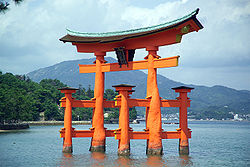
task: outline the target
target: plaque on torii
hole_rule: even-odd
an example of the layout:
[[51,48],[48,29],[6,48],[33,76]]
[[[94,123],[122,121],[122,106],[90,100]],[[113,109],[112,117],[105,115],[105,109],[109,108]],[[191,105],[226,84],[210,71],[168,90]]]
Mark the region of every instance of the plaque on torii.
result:
[[[119,131],[106,130],[104,127],[104,122],[103,107],[120,107],[120,114],[125,112],[121,99],[117,98],[115,102],[109,102],[104,100],[104,84],[105,72],[136,70],[148,69],[147,84],[147,95],[146,99],[130,99],[124,96],[127,106],[137,106],[146,107],[146,128],[144,133],[127,131],[133,135],[140,134],[142,138],[147,139],[147,154],[162,154],[162,143],[161,139],[167,138],[171,136],[162,130],[161,113],[161,107],[179,107],[182,117],[180,120],[180,129],[172,134],[177,135],[171,138],[180,138],[180,153],[188,153],[188,139],[191,135],[191,132],[188,128],[185,120],[187,119],[186,110],[190,102],[186,96],[187,92],[190,92],[191,88],[183,87],[176,88],[175,91],[180,93],[179,100],[164,100],[160,98],[157,82],[157,68],[165,68],[178,66],[178,62],[179,56],[161,58],[157,54],[159,47],[173,44],[180,43],[183,35],[194,31],[198,32],[203,27],[196,17],[198,13],[199,8],[188,15],[173,21],[149,27],[124,31],[100,33],[85,33],[72,31],[67,28],[67,35],[61,38],[60,41],[69,42],[76,46],[78,52],[85,53],[94,53],[96,60],[92,65],[79,65],[79,69],[80,73],[95,73],[95,79],[94,98],[88,101],[78,101],[74,100],[68,95],[68,102],[71,102],[69,106],[82,107],[93,107],[92,128],[88,131],[67,130],[72,135],[66,135],[67,129],[72,129],[72,127],[65,127],[61,132],[63,137],[76,135],[92,137],[90,151],[105,151],[105,138],[108,136],[114,136],[113,131],[119,136]],[[133,61],[136,49],[141,49],[145,48],[148,53],[142,61]],[[118,63],[107,63],[104,58],[107,52],[115,52],[118,59]],[[129,153],[128,142],[123,145],[119,145],[118,153],[122,155]],[[121,95],[125,93],[131,88],[121,85],[116,88]],[[66,153],[72,151],[72,142],[70,143],[64,143],[64,149]],[[118,143],[124,143],[123,139],[127,139],[128,137],[121,136]],[[68,107],[65,98],[62,102],[62,106]],[[66,138],[64,141],[73,141]],[[120,116],[121,119],[127,116]],[[71,126],[68,122],[67,126]]]

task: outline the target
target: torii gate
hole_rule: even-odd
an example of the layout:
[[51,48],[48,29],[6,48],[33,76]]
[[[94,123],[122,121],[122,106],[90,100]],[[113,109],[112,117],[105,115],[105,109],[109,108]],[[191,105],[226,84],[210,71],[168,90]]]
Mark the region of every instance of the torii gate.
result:
[[[147,154],[162,154],[162,139],[174,138],[175,139],[180,139],[179,150],[180,154],[188,154],[188,140],[191,136],[191,132],[187,125],[187,108],[191,104],[186,92],[190,92],[192,88],[183,87],[173,88],[181,94],[177,100],[161,100],[157,84],[157,68],[173,67],[178,66],[178,60],[179,56],[165,58],[161,58],[157,54],[159,46],[169,45],[181,42],[182,36],[190,32],[199,31],[203,27],[196,17],[198,13],[199,8],[192,13],[181,18],[173,21],[158,25],[149,27],[125,31],[101,33],[87,33],[75,32],[67,29],[68,34],[60,39],[60,41],[69,42],[76,46],[78,52],[89,53],[94,53],[96,60],[93,65],[79,65],[79,69],[80,73],[95,73],[95,79],[94,98],[90,100],[74,100],[71,95],[77,89],[67,88],[59,89],[65,94],[65,98],[61,100],[62,107],[66,107],[65,111],[64,128],[60,131],[61,135],[64,139],[63,152],[72,152],[72,137],[92,137],[90,151],[105,152],[105,141],[106,137],[116,137],[119,141],[119,146],[118,153],[121,155],[126,155],[130,153],[129,143],[129,139],[147,139]],[[119,93],[119,95],[116,101],[105,101],[104,96],[104,84],[105,72],[135,70],[141,69],[148,69],[147,84],[147,95],[146,99],[129,99],[129,93],[130,95],[134,86],[126,85],[120,85],[114,86]],[[74,130],[71,123],[72,119],[71,112],[72,107],[93,107],[92,128],[89,130]],[[180,107],[180,129],[174,132],[162,131],[161,112],[161,107]],[[146,107],[146,127],[145,132],[134,132],[129,128],[128,115],[128,107],[139,106]],[[104,127],[104,120],[103,109],[106,107],[110,108],[115,107],[120,107],[119,129],[115,130],[107,130]],[[147,48],[148,54],[142,61],[133,61],[135,49]],[[106,63],[104,56],[111,51],[116,52],[119,63]]]

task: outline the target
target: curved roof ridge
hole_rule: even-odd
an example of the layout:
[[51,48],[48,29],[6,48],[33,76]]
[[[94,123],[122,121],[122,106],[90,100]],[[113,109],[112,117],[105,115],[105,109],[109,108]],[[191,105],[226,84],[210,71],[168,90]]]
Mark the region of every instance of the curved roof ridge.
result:
[[168,22],[152,26],[141,28],[120,31],[110,32],[95,33],[81,32],[73,31],[69,29],[66,29],[68,34],[68,35],[82,37],[103,37],[118,36],[131,34],[138,33],[142,32],[155,30],[160,29],[164,27],[165,27],[176,24],[190,18],[194,17],[198,14],[199,10],[199,8],[196,9],[196,10],[189,14],[178,19]]

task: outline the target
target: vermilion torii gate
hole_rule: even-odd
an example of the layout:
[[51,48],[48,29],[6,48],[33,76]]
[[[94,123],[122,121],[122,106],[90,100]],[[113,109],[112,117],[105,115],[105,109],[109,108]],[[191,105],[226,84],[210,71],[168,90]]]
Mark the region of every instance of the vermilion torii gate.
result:
[[[187,108],[191,104],[186,92],[190,92],[192,88],[184,87],[173,88],[181,95],[175,100],[164,100],[160,98],[157,83],[157,68],[174,67],[178,65],[178,56],[166,58],[161,58],[157,55],[158,47],[182,42],[181,41],[182,36],[190,32],[199,30],[203,28],[196,16],[199,10],[198,9],[188,15],[176,20],[155,26],[144,28],[118,32],[98,33],[83,33],[67,30],[68,34],[60,39],[62,42],[70,42],[77,47],[77,52],[92,53],[96,56],[96,60],[93,65],[79,65],[79,69],[80,73],[95,73],[95,81],[94,98],[90,100],[76,100],[72,98],[72,94],[77,90],[70,88],[62,88],[60,92],[65,93],[65,98],[61,100],[62,107],[66,107],[65,110],[64,127],[61,131],[61,136],[64,140],[63,148],[63,152],[72,152],[72,137],[92,137],[90,151],[105,151],[105,141],[106,137],[114,137],[119,140],[118,154],[122,155],[126,155],[130,153],[130,139],[147,139],[147,154],[162,154],[162,139],[180,139],[179,150],[180,154],[189,154],[188,144],[188,140],[191,136],[191,132],[187,125]],[[123,84],[114,86],[119,93],[115,101],[106,101],[104,98],[104,84],[105,72],[135,70],[141,69],[148,69],[147,86],[147,95],[146,99],[130,99],[129,94],[131,94],[133,86]],[[89,130],[76,130],[72,128],[71,117],[72,107],[93,107],[92,128]],[[162,130],[161,111],[161,107],[180,107],[180,128],[172,132]],[[139,132],[134,132],[129,126],[129,121],[128,108],[133,106],[146,107],[146,127],[145,131]],[[104,127],[104,119],[103,110],[105,107],[109,108],[116,107],[120,107],[119,125],[119,129],[113,130],[107,130]],[[135,49],[147,48],[148,54],[142,61],[133,61]],[[111,51],[116,52],[119,63],[106,63],[104,56]]]

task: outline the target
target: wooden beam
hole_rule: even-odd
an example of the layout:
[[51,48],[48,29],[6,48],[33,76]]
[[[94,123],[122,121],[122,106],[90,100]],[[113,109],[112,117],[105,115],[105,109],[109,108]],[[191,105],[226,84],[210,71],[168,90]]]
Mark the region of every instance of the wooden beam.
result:
[[[130,135],[130,139],[149,139],[149,131],[130,131],[129,134]],[[162,131],[161,134],[161,139],[180,139],[181,132],[179,131]],[[120,131],[115,131],[115,139],[120,139]],[[188,134],[188,138],[191,138],[191,131],[189,131]]]
[[[149,131],[129,131],[130,139],[148,139],[149,137]],[[81,137],[93,137],[94,130],[73,130],[72,133],[72,137],[76,137],[74,138]],[[164,139],[179,139],[180,137],[181,132],[179,131],[165,131],[161,132],[161,138]],[[105,130],[105,133],[106,137],[115,137],[115,139],[120,139],[120,131],[112,130]],[[60,137],[63,138],[65,137],[65,130],[60,130]],[[191,131],[188,131],[188,135],[187,133],[188,138],[191,138]]]
[[[72,107],[87,108],[94,108],[95,106],[95,100],[74,100],[72,103]],[[104,101],[104,108],[115,108],[119,106],[115,106],[115,101]],[[65,107],[66,106],[66,102],[65,100],[61,100],[61,107]]]
[[[131,108],[135,106],[136,107],[149,107],[150,105],[150,103],[151,99],[129,99],[129,107]],[[161,102],[161,107],[180,107],[180,101],[178,100],[168,100],[162,99]],[[116,106],[120,106],[121,104],[121,103],[120,99],[117,99],[116,104]]]
[[[146,69],[148,68],[148,64],[147,60],[141,60],[143,61],[138,61],[128,62],[128,65],[123,65],[120,67],[121,66],[117,63],[112,63],[102,64],[102,72],[110,72],[119,71],[138,70]],[[154,68],[161,68],[174,67],[178,66],[178,60],[179,56],[173,56],[175,57],[171,57],[159,59],[155,59],[154,62]],[[96,71],[96,66],[95,64],[91,65],[83,65],[79,64],[79,72],[82,73],[95,73]]]
[[180,101],[178,100],[167,100],[163,99],[162,101],[161,99],[161,107],[180,107]]
[[161,138],[164,139],[179,139],[180,138],[180,134],[182,134],[178,131],[166,131],[161,133]]
[[[81,137],[93,137],[94,130],[72,130],[72,137],[76,137],[74,138]],[[105,130],[105,133],[106,137],[115,137],[114,131],[116,130]],[[65,137],[65,130],[60,130],[60,137],[63,138]]]
[[89,100],[74,100],[73,103],[72,107],[78,107],[87,108],[91,108],[95,107],[95,101]]
[[[95,100],[73,100],[72,105],[72,107],[87,108],[94,108],[95,106]],[[129,99],[129,106],[130,108],[135,107],[149,107],[150,105],[150,99]],[[161,107],[180,107],[180,101],[178,100],[168,100],[162,99],[161,102]],[[121,101],[119,98],[115,101],[104,101],[104,108],[116,108],[121,106]],[[66,107],[66,102],[65,100],[61,100],[61,107]],[[186,107],[190,107],[190,100],[188,100],[188,106]]]

